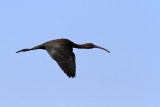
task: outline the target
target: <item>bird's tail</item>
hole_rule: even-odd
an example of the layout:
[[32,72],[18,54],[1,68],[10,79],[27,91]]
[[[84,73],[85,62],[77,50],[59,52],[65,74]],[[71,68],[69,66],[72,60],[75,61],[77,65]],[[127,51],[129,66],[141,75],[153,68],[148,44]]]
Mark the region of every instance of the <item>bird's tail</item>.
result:
[[28,49],[23,49],[16,52],[16,53],[28,51],[38,49],[44,49],[44,46],[43,45],[39,45],[32,48]]

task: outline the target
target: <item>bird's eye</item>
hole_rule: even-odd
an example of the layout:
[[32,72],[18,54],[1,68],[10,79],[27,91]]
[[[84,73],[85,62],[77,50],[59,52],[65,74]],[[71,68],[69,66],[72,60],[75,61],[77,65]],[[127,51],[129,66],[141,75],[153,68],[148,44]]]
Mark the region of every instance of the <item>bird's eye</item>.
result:
[[90,47],[93,48],[94,48],[95,45],[92,43],[90,43]]

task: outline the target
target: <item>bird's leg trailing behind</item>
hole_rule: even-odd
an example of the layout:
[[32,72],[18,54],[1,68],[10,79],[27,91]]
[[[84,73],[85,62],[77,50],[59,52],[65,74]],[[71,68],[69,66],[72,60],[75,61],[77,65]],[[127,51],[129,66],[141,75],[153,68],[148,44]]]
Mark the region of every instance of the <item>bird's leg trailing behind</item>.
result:
[[38,49],[45,49],[43,45],[39,45],[32,48],[28,49],[23,49],[16,52],[16,53],[28,51]]

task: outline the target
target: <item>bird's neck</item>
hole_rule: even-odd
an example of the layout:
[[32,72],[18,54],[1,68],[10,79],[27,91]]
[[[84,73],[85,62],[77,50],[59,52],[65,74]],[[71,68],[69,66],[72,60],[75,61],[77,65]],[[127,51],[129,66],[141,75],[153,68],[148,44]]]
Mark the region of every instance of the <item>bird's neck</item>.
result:
[[89,48],[85,45],[87,44],[75,44],[74,42],[73,47],[76,48],[82,49],[86,49]]

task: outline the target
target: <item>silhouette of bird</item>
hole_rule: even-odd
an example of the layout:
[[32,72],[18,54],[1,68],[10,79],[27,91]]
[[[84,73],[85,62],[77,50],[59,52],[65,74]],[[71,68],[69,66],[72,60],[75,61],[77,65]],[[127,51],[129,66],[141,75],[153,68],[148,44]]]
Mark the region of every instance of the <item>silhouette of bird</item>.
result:
[[52,58],[53,59],[57,62],[60,67],[69,78],[71,77],[74,78],[76,74],[76,69],[75,56],[73,52],[73,48],[86,49],[97,48],[102,49],[108,52],[109,54],[110,52],[106,49],[101,47],[93,44],[94,43],[87,43],[80,45],[75,43],[68,39],[55,39],[57,40],[52,40],[44,43],[40,45],[34,47],[30,49],[23,49],[16,52],[16,53],[28,51],[33,50],[39,49],[43,49],[47,51]]

